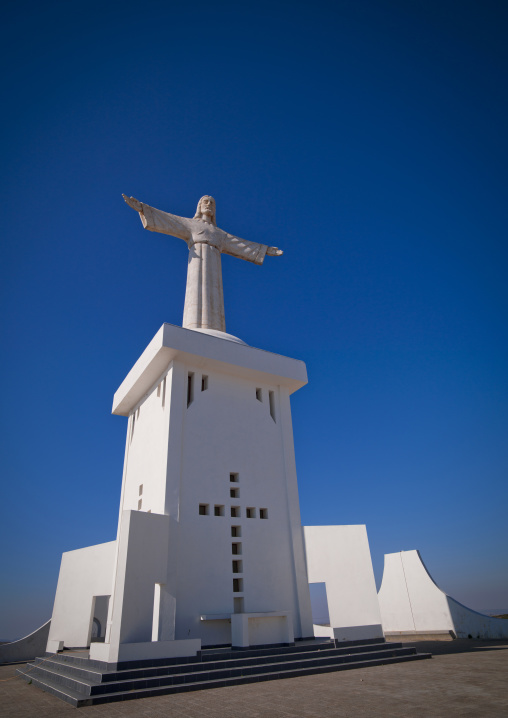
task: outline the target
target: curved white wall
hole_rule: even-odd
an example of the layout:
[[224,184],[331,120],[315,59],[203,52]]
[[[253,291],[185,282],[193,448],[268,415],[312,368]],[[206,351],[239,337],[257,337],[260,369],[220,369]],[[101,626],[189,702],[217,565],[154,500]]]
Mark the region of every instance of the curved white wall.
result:
[[508,620],[492,618],[467,608],[443,592],[432,579],[417,550],[410,550],[385,555],[384,575],[378,596],[384,633],[428,633],[446,631],[453,631],[459,639],[471,636],[475,638],[508,638]]

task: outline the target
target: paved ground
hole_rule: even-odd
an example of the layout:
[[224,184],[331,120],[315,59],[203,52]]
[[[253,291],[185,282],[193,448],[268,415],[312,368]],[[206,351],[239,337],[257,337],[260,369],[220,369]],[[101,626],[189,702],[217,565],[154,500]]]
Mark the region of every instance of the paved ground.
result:
[[[169,718],[342,718],[456,718],[508,718],[508,641],[457,640],[446,642],[420,642],[416,644],[421,652],[431,652],[435,655],[431,660],[361,669],[160,697],[78,709],[82,718],[112,717]],[[0,718],[60,718],[75,715],[75,709],[18,678],[8,680],[15,672],[14,666],[2,666],[0,670]]]

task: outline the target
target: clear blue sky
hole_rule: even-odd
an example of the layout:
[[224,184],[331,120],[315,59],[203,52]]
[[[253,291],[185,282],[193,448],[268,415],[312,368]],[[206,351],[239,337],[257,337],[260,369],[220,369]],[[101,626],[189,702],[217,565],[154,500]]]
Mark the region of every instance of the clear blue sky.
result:
[[339,0],[332,2],[58,2],[42,3],[10,2],[1,16],[4,64],[2,128],[2,355],[1,468],[2,474],[0,639],[21,636],[50,617],[62,552],[115,538],[126,421],[110,414],[113,393],[162,322],[181,324],[187,255],[183,241],[146,232],[120,196],[123,192],[178,215],[191,216],[201,194],[216,197],[219,226],[239,236],[283,248],[286,254],[259,267],[227,257],[223,259],[227,330],[257,347],[305,360],[310,384],[293,397],[293,418],[303,524],[366,524],[378,582],[385,552],[418,548],[439,586],[474,609],[507,607],[508,340],[507,329],[508,5],[497,0]]

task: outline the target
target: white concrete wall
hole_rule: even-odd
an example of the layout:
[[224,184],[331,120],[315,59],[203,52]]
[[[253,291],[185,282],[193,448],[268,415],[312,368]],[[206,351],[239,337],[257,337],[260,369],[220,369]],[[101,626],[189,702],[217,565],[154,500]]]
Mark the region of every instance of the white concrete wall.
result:
[[315,627],[315,635],[320,636],[328,635],[339,640],[359,640],[382,637],[381,619],[366,529],[362,524],[357,526],[307,526],[303,528],[307,565],[308,579],[310,583],[325,583],[330,621],[330,627]]
[[[245,612],[290,611],[295,636],[312,636],[312,622],[301,531],[289,395],[306,381],[305,366],[300,362],[201,334],[192,338],[201,356],[150,346],[117,393],[116,405],[130,410],[122,494],[122,509],[136,510],[142,498],[141,512],[164,513],[173,521],[164,585],[175,612],[174,637],[178,639],[200,638],[204,645],[231,643],[231,628],[228,621],[200,621],[201,614],[233,613],[235,598],[243,598]],[[187,384],[189,371],[194,374],[194,399],[187,407]],[[187,339],[188,331],[171,328],[178,341]],[[243,592],[233,592],[233,578],[243,579]],[[240,526],[242,537],[231,538],[231,525]],[[242,573],[233,574],[232,560],[241,561]],[[171,358],[166,368],[161,362],[161,352],[168,351]],[[199,503],[209,504],[209,515],[199,515]],[[233,556],[232,542],[241,544],[241,555]],[[272,373],[281,368],[289,369],[289,378]],[[231,518],[231,506],[239,506],[239,518]],[[269,392],[273,393],[274,422],[270,411]],[[230,488],[239,488],[239,499],[230,497]],[[238,473],[239,483],[230,483],[230,473]],[[214,506],[222,506],[223,516],[214,516]],[[255,510],[255,518],[246,518],[247,507]],[[269,518],[260,519],[260,509],[266,509]],[[202,391],[202,377],[207,376],[207,389]],[[256,388],[261,390],[262,402],[256,398]],[[118,536],[122,535],[122,513]]]
[[152,641],[152,632],[154,608],[155,583],[166,585],[168,548],[169,544],[169,526],[170,520],[167,516],[135,511],[127,511],[123,513],[118,548],[116,580],[108,619],[111,627],[107,635],[106,642],[114,644]]
[[386,554],[382,584],[379,593],[379,601],[384,631],[388,633],[429,633],[445,631],[452,631],[460,638],[474,637],[485,638],[508,638],[508,621],[492,618],[476,612],[464,606],[443,592],[434,582],[423,562],[417,550]]
[[134,409],[129,418],[126,445],[124,488],[122,494],[121,511],[139,509],[145,512],[164,513],[168,437],[171,396],[171,381],[172,371],[170,367],[156,382],[149,393]]
[[18,640],[0,645],[0,664],[26,661],[45,654],[51,622],[50,620],[30,634]]
[[93,602],[94,596],[110,595],[112,590],[113,570],[116,542],[111,542],[64,553],[62,559],[48,641],[48,651],[53,649],[49,646],[62,641],[66,647],[85,647],[89,645],[93,614]]

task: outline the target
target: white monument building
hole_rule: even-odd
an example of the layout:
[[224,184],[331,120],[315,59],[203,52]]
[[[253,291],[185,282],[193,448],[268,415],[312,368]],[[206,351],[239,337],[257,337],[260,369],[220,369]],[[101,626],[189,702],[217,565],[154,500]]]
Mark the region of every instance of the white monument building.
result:
[[[183,327],[164,324],[139,358],[114,396],[113,413],[128,418],[117,540],[64,554],[46,651],[54,653],[65,647],[90,647],[90,659],[111,664],[133,660],[195,656],[202,647],[228,645],[235,647],[284,644],[318,635],[343,640],[380,639],[383,635],[367,538],[364,526],[301,527],[289,396],[308,382],[304,362],[251,347],[225,332],[221,268],[221,252],[261,265],[266,256],[281,256],[282,250],[235,237],[216,227],[214,198],[202,197],[194,219],[177,217],[126,197],[127,203],[139,212],[144,228],[178,237],[188,243],[189,257]],[[330,625],[313,626],[308,580],[326,583]]]

